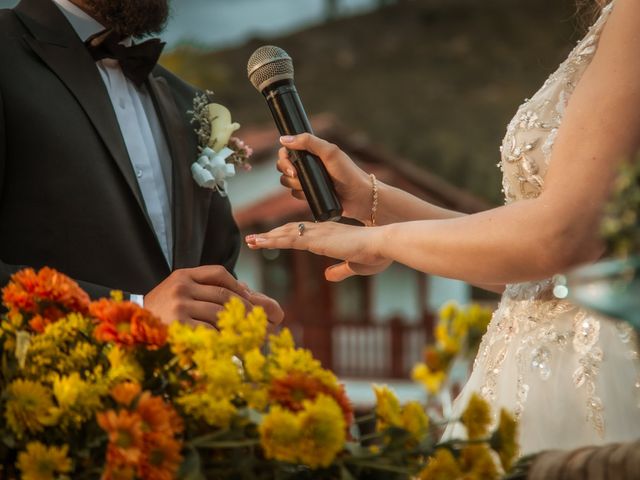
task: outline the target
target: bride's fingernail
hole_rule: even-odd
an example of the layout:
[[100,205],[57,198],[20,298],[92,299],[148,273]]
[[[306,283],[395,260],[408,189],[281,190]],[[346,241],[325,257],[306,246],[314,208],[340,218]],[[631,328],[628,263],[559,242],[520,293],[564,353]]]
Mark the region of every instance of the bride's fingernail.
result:
[[294,178],[295,176],[295,171],[291,168],[287,168],[286,172],[289,177]]
[[293,142],[295,138],[294,136],[286,135],[280,137],[280,142],[284,144],[291,143]]

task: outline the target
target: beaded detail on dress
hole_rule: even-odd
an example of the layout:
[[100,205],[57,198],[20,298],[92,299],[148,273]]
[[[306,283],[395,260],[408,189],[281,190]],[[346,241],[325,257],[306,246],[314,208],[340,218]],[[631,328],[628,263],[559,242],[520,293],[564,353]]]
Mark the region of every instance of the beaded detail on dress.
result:
[[501,148],[501,161],[498,165],[503,173],[503,191],[506,203],[524,199],[536,198],[542,191],[554,144],[568,102],[579,80],[596,52],[600,34],[613,7],[613,2],[605,7],[600,17],[566,59],[533,96],[520,106],[515,116],[509,124]]
[[[600,436],[604,436],[605,428],[603,403],[598,393],[596,378],[604,355],[599,343],[601,325],[597,318],[565,301],[554,298],[552,279],[537,282],[509,285],[484,337],[474,365],[475,370],[481,365],[484,377],[480,393],[488,400],[496,402],[497,384],[506,360],[517,365],[517,384],[515,394],[515,415],[520,417],[525,407],[531,386],[527,379],[533,375],[546,382],[554,373],[553,368],[559,368],[558,359],[553,358],[569,351],[578,358],[575,367],[560,365],[564,368],[575,368],[572,378],[575,389],[583,390],[582,398],[586,401],[586,419]],[[503,190],[506,204],[538,197],[542,191],[554,144],[568,102],[579,80],[596,52],[600,34],[613,7],[612,2],[603,11],[599,18],[556,71],[549,77],[539,91],[522,105],[509,125],[501,147],[501,161],[499,165],[503,173]]]

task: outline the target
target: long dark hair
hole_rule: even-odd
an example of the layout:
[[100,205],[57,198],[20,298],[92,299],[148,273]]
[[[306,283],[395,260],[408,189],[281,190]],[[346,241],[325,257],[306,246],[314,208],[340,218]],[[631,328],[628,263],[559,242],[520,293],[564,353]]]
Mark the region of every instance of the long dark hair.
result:
[[579,26],[584,29],[588,28],[597,18],[604,6],[610,2],[610,0],[576,0],[577,8],[577,17]]

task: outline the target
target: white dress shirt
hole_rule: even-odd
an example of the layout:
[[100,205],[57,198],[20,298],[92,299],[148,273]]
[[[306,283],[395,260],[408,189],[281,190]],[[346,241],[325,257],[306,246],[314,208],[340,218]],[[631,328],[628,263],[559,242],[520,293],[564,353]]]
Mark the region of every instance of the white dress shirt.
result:
[[[166,160],[165,165],[171,165],[168,147],[161,125],[152,100],[145,86],[139,88],[124,75],[117,60],[105,59],[95,63],[109,94],[119,125],[143,198],[147,212],[168,265],[172,267],[173,240],[170,201],[171,181],[170,172],[164,173],[161,160]],[[54,0],[83,42],[105,29],[101,24],[68,0]],[[128,46],[132,43],[130,38],[120,43]],[[131,300],[140,300],[137,296]]]

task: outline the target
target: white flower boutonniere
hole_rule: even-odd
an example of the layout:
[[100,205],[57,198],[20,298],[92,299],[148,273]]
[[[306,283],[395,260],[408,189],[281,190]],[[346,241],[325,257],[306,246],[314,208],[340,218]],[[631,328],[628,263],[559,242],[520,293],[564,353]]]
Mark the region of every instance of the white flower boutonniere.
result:
[[227,179],[235,175],[235,165],[250,171],[248,160],[254,151],[238,138],[232,137],[233,133],[239,129],[240,125],[231,121],[231,114],[227,108],[219,104],[211,103],[213,93],[208,91],[198,95],[194,99],[193,110],[189,112],[192,116],[192,122],[198,125],[196,131],[199,141],[199,158],[191,166],[192,175],[197,184],[202,187],[217,190],[222,196],[226,196],[227,184]]

